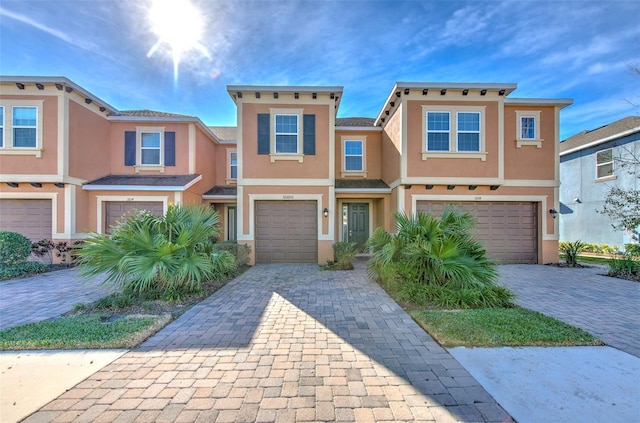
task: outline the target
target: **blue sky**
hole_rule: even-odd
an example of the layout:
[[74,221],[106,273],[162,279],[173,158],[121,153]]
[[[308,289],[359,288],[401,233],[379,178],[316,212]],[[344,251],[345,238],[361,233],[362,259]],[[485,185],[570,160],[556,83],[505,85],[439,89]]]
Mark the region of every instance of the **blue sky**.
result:
[[[491,82],[519,84],[511,97],[574,98],[574,104],[561,113],[561,139],[640,112],[640,75],[634,75],[629,66],[640,65],[640,2],[634,1],[397,1],[191,1],[203,23],[199,44],[181,54],[178,77],[175,81],[172,51],[168,42],[158,43],[160,36],[149,15],[154,1],[114,0],[3,0],[0,4],[0,73],[4,75],[65,76],[120,110],[149,109],[199,116],[207,125],[236,125],[235,107],[226,91],[226,85],[342,85],[344,91],[338,116],[376,117],[395,81],[430,82]],[[182,33],[194,28],[180,28],[178,15],[164,27]]]

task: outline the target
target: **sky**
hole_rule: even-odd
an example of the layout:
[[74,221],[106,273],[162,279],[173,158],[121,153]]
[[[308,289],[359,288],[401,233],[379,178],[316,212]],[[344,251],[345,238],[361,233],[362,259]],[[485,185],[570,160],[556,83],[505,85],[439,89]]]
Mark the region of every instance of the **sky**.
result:
[[0,5],[0,74],[7,76],[65,76],[119,110],[146,109],[197,116],[207,125],[235,126],[237,109],[226,91],[227,85],[324,85],[345,87],[337,117],[377,117],[395,82],[459,82],[516,83],[519,87],[509,97],[526,98],[573,98],[574,104],[561,112],[560,138],[564,139],[583,130],[593,129],[630,115],[640,115],[640,75],[631,69],[640,65],[640,1],[521,1],[301,1],[97,0],[1,0]]

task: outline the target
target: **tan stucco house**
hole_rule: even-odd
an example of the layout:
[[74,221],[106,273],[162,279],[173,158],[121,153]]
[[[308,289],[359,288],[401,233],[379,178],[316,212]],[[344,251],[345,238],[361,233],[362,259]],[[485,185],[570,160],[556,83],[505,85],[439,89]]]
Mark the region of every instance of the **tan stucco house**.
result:
[[33,240],[49,238],[59,241],[82,239],[90,231],[105,233],[126,213],[139,208],[161,214],[170,203],[204,203],[216,208],[221,214],[224,238],[251,245],[253,262],[324,262],[332,256],[332,243],[348,239],[362,245],[377,226],[392,230],[394,212],[441,211],[446,203],[454,203],[474,214],[479,222],[475,233],[485,244],[490,256],[502,263],[544,263],[558,260],[558,225],[554,215],[558,208],[559,170],[559,111],[572,102],[566,99],[531,99],[509,98],[516,84],[416,83],[395,83],[376,118],[337,118],[343,88],[338,86],[230,86],[226,87],[237,108],[237,127],[208,127],[197,117],[143,110],[120,111],[64,77],[0,77],[0,105],[2,133],[0,144],[0,229],[21,232]]

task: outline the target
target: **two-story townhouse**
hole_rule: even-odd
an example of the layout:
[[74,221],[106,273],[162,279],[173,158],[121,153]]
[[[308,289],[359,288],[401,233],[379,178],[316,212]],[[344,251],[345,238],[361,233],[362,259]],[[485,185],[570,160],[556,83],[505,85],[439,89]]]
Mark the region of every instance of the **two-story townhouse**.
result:
[[21,232],[34,241],[46,238],[56,241],[69,241],[85,237],[88,232],[106,233],[124,215],[134,210],[145,209],[157,214],[163,213],[171,202],[202,202],[202,194],[216,184],[215,162],[220,143],[211,130],[195,117],[149,111],[119,111],[67,79],[59,77],[1,77],[1,101],[3,136],[0,151],[0,229]]
[[392,189],[392,210],[409,214],[418,211],[441,213],[446,204],[454,204],[474,215],[477,221],[475,235],[485,246],[489,256],[501,263],[544,263],[558,261],[557,209],[559,180],[558,167],[559,111],[573,102],[567,99],[520,99],[506,97],[516,88],[516,84],[418,83],[397,82],[391,91],[375,123],[383,128],[383,179]]
[[613,187],[629,190],[640,190],[640,166],[637,161],[640,156],[640,116],[629,116],[595,129],[581,132],[560,142],[560,174],[562,183],[560,189],[560,240],[572,242],[578,240],[589,243],[606,244],[623,248],[624,244],[635,242],[631,236],[631,229],[640,230],[640,228],[630,228],[626,231],[613,229],[610,217],[602,213],[609,190]]

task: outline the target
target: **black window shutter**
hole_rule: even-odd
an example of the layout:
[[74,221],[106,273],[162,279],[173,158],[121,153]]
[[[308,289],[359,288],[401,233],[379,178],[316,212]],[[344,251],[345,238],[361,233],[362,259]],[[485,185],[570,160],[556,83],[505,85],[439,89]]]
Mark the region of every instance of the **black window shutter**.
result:
[[176,161],[175,152],[175,132],[164,132],[164,166],[175,166],[175,159]]
[[258,114],[258,154],[270,154],[270,114]]
[[125,142],[124,161],[125,166],[136,166],[136,131],[125,131]]
[[303,117],[303,128],[304,132],[303,139],[303,154],[308,155],[315,155],[315,115],[306,115],[306,113]]

